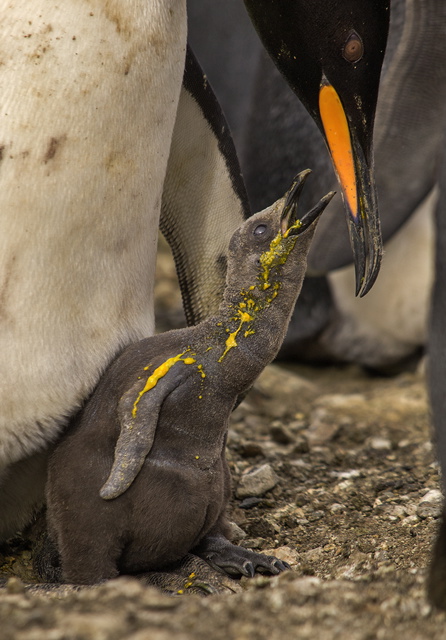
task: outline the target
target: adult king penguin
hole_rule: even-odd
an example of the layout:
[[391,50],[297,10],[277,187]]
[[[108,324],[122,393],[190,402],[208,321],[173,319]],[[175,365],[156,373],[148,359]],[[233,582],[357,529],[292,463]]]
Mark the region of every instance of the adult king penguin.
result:
[[[235,154],[220,112],[192,56],[188,56],[185,75],[186,21],[185,0],[128,0],[69,0],[63,6],[48,0],[23,0],[17,4],[2,2],[0,83],[3,99],[0,120],[0,243],[0,349],[1,355],[0,416],[0,540],[25,525],[42,502],[47,452],[68,419],[91,392],[107,364],[123,346],[153,332],[152,286],[158,220],[173,247],[190,322],[199,320],[214,308],[224,282],[225,256],[230,236],[247,212]],[[356,289],[362,294],[370,288],[378,272],[381,250],[373,181],[372,144],[373,118],[388,25],[388,0],[370,2],[313,0],[310,12],[307,2],[269,1],[245,2],[268,49],[325,134],[343,189],[358,273]]]

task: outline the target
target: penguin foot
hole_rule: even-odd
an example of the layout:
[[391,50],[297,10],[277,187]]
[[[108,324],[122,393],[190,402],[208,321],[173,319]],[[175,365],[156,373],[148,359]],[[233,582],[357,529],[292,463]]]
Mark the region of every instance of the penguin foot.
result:
[[180,562],[168,569],[158,572],[149,572],[136,575],[135,577],[147,585],[154,586],[171,595],[195,595],[206,596],[215,594],[241,591],[241,587],[239,583],[228,576],[221,573],[213,571],[207,562],[192,554],[187,554]]
[[253,577],[257,573],[267,573],[275,575],[291,568],[287,563],[275,557],[257,553],[245,548],[234,545],[222,535],[220,534],[205,537],[198,547],[193,551],[200,557],[208,563],[215,570],[226,573],[230,576],[244,576]]

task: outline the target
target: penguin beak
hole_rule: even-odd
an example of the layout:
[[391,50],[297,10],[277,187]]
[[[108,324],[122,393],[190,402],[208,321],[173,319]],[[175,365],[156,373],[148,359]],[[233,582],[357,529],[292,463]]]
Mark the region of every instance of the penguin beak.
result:
[[357,138],[354,128],[349,125],[342,103],[335,89],[324,77],[319,91],[319,109],[322,126],[326,141],[341,188],[346,214],[351,245],[353,250],[356,275],[356,295],[364,296],[373,285],[379,272],[382,254],[382,243],[378,213],[377,199],[373,171]]
[[295,178],[290,188],[285,197],[285,202],[280,221],[282,234],[284,238],[294,235],[300,235],[310,227],[320,216],[335,194],[334,190],[326,195],[308,212],[303,217],[299,219],[297,213],[298,204],[299,198],[306,180],[312,170],[307,169],[299,173]]

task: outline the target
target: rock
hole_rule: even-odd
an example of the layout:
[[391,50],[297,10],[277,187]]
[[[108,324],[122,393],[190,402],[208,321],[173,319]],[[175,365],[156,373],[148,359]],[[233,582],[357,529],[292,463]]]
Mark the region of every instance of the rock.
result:
[[322,547],[318,547],[313,549],[309,550],[302,554],[305,560],[308,562],[312,563],[320,561],[323,556],[324,556],[324,552]]
[[264,542],[263,538],[257,537],[258,538],[253,538],[245,539],[241,542],[239,546],[250,549],[263,549],[264,543]]
[[375,552],[373,556],[375,561],[380,562],[386,562],[390,560],[390,556],[386,550],[379,550]]
[[294,442],[295,438],[290,429],[283,424],[279,422],[273,422],[270,428],[270,433],[272,438],[276,443],[285,445],[290,444]]
[[417,510],[417,514],[419,517],[424,519],[428,517],[439,518],[442,512],[443,498],[442,493],[438,490],[434,489],[429,491],[423,496],[419,502]]
[[310,448],[309,447],[308,439],[303,435],[299,435],[295,438],[295,442],[293,448],[292,453],[299,454],[303,454],[308,453]]
[[252,390],[246,401],[247,404],[254,402],[253,407],[257,411],[272,418],[276,418],[280,419],[286,416],[292,416],[301,409],[301,396],[314,392],[315,386],[307,380],[291,372],[284,370],[278,366],[274,365],[268,365],[256,381]]
[[333,410],[342,409],[346,409],[350,410],[367,404],[367,400],[364,394],[327,394],[318,398],[317,405],[318,407],[322,407]]
[[[150,637],[150,640],[172,640],[173,636],[172,631],[158,630],[150,630],[150,634],[149,636],[147,630],[142,630],[130,636],[128,636],[126,640],[146,640]],[[189,640],[190,635],[186,633],[175,633],[175,640]]]
[[318,510],[317,510],[307,514],[307,518],[309,522],[314,522],[323,518],[325,514],[324,511]]
[[299,562],[299,553],[294,549],[286,545],[280,547],[268,549],[264,549],[263,552],[268,555],[273,555],[283,561],[288,563],[292,567],[296,567]]
[[258,443],[249,441],[243,441],[239,446],[239,452],[242,457],[247,458],[260,456],[265,457],[265,453],[264,450]]
[[9,594],[20,594],[25,592],[25,586],[21,579],[17,577],[13,576],[8,579],[6,586],[7,592]]
[[234,522],[231,521],[227,524],[229,524],[229,538],[232,542],[236,543],[246,538],[247,536],[246,532],[239,526]]
[[259,497],[275,487],[279,480],[279,479],[272,467],[268,463],[260,466],[250,468],[243,473],[236,491],[236,496],[239,498],[252,497],[250,496]]
[[401,524],[405,526],[412,526],[416,525],[419,521],[419,517],[416,515],[410,515],[401,520]]
[[340,429],[340,423],[332,419],[333,418],[325,408],[319,407],[312,412],[310,424],[307,433],[307,438],[310,446],[323,444],[333,439]]
[[243,419],[244,427],[244,432],[247,437],[249,433],[250,434],[256,434],[268,431],[269,423],[267,420],[255,414],[253,415],[248,415]]
[[348,510],[347,509],[345,505],[340,503],[333,503],[329,508],[330,512],[334,514],[340,514],[344,513]]
[[254,497],[250,497],[243,499],[239,506],[240,509],[250,509],[259,505],[263,503],[264,502],[262,498]]
[[392,444],[390,440],[386,438],[382,437],[373,437],[368,439],[366,443],[372,449],[379,451],[384,451],[392,449]]

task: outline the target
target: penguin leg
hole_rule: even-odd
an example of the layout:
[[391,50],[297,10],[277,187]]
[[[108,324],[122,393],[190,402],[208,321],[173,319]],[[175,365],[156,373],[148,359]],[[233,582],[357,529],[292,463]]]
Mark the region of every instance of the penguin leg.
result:
[[[432,298],[431,316],[429,330],[428,353],[428,383],[432,408],[432,414],[435,431],[435,444],[440,465],[444,494],[446,487],[446,396],[445,391],[446,369],[446,334],[445,330],[446,304],[446,153],[444,153],[439,183],[440,191],[436,215],[436,243],[435,280]],[[438,538],[434,547],[427,587],[429,598],[434,605],[441,609],[446,609],[446,506],[443,510],[443,518]]]
[[257,553],[245,548],[234,545],[222,534],[217,525],[200,543],[192,552],[204,560],[214,569],[225,573],[231,576],[245,576],[252,577],[257,573],[268,573],[274,575],[278,574],[285,570],[290,569],[289,565],[275,557]]
[[434,545],[427,583],[427,591],[429,600],[439,609],[446,610],[446,514],[444,510],[437,538]]

